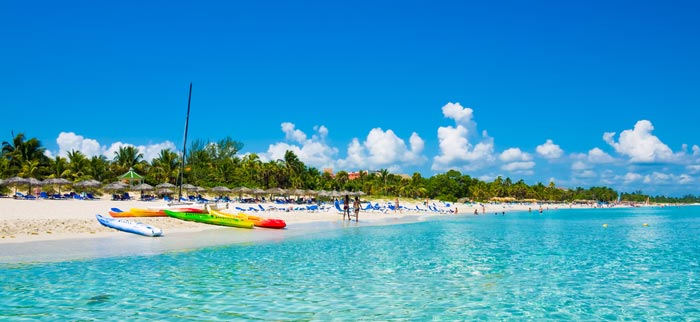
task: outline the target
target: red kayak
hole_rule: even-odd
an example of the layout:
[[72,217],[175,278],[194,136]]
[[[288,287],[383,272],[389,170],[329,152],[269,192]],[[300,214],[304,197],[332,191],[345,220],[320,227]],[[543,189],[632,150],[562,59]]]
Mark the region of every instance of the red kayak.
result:
[[255,221],[255,226],[263,228],[281,229],[286,227],[286,223],[284,220],[280,219],[260,219],[262,220]]

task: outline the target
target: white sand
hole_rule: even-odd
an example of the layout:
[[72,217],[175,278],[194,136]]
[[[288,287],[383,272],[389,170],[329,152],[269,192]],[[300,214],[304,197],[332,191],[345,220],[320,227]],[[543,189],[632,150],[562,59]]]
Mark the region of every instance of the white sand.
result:
[[[100,225],[95,218],[95,214],[108,215],[108,211],[113,207],[125,210],[132,208],[161,208],[167,205],[161,201],[122,201],[100,200],[89,201],[81,200],[17,200],[9,198],[0,198],[0,244],[71,238],[96,237],[118,232]],[[269,218],[282,218],[290,225],[298,223],[342,221],[342,216],[331,204],[325,205],[327,209],[318,211],[289,210],[297,205],[288,205],[262,204],[268,210],[264,212],[245,211],[248,213]],[[196,231],[220,227],[178,220],[167,217],[142,217],[132,219],[157,226],[167,232]],[[481,206],[455,205],[461,215],[473,215],[475,208],[480,214],[484,209],[487,214],[528,210],[538,211],[538,206],[528,205],[510,205],[486,204],[483,210]],[[389,211],[385,212],[360,212],[360,223],[366,223],[398,217],[436,215],[441,214],[432,211],[404,210],[400,212]],[[252,206],[257,208],[257,204],[245,204],[229,203],[226,212],[237,213],[236,207],[247,209]],[[447,214],[451,214],[445,211],[456,209],[454,204],[449,209],[443,203],[429,201]],[[416,204],[400,202],[401,205],[414,209]],[[387,201],[377,200],[381,205],[386,205]],[[422,209],[427,208],[421,203],[417,205]]]

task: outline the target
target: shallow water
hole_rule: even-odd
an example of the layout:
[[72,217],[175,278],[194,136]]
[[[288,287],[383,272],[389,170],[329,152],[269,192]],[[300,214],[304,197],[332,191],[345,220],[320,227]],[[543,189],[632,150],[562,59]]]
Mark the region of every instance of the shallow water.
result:
[[410,224],[365,227],[361,225],[315,232],[278,241],[261,241],[152,255],[115,257],[33,264],[0,264],[0,320],[131,320],[136,319],[183,320],[515,320],[700,320],[700,207],[656,208],[573,210],[551,210],[544,213],[447,217]]

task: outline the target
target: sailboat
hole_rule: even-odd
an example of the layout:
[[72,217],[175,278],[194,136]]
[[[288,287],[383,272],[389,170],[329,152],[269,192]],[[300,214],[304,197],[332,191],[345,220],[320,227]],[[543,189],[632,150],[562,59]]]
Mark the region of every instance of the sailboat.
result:
[[190,83],[187,110],[185,126],[183,144],[183,153],[182,153],[180,169],[178,179],[179,184],[178,199],[171,202],[167,204],[170,206],[185,205],[190,205],[194,202],[182,202],[182,190],[184,175],[184,169],[186,153],[186,148],[188,132],[189,117],[190,113],[191,101],[192,87],[192,83]]

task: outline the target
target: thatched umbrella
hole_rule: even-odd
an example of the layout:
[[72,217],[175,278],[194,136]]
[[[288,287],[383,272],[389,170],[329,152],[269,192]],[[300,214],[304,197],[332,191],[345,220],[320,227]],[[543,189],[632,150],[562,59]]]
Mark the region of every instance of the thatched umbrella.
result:
[[108,191],[117,191],[126,189],[127,185],[120,181],[116,182],[114,182],[106,185],[102,187],[103,190]]
[[156,189],[165,188],[173,188],[177,187],[173,184],[166,182],[164,183],[162,183],[155,186]]
[[227,187],[223,186],[217,186],[210,189],[213,192],[222,193],[227,193],[231,192],[231,189]]
[[68,180],[64,178],[52,178],[44,180],[44,184],[51,185],[57,185],[58,187],[58,193],[60,196],[61,192],[61,186],[70,184],[72,183]]
[[5,180],[4,183],[9,186],[13,186],[15,189],[15,193],[17,193],[17,187],[27,183],[28,181],[28,179],[16,176],[14,177],[12,177]]

